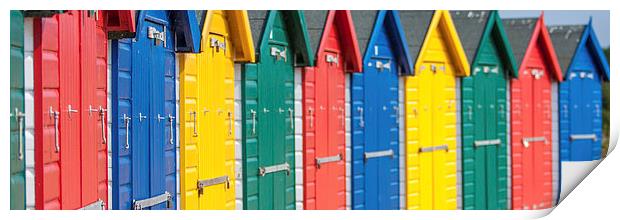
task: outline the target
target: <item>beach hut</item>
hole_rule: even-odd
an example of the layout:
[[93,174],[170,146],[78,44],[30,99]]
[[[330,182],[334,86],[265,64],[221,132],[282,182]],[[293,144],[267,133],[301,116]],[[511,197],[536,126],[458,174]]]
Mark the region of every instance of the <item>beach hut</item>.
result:
[[515,56],[518,68],[518,78],[511,79],[510,96],[510,106],[511,174],[511,198],[512,209],[538,209],[551,208],[557,191],[558,166],[552,164],[557,162],[557,136],[553,134],[557,127],[557,103],[552,100],[557,99],[557,83],[563,79],[561,70],[548,32],[544,23],[543,14],[538,18],[514,19],[507,19],[503,20],[504,25]]
[[561,161],[592,161],[601,159],[602,137],[602,81],[609,81],[609,65],[590,21],[587,25],[575,25],[549,26],[548,30],[554,45],[557,50],[559,64],[564,73],[564,81],[559,85],[560,145],[560,155]]
[[455,11],[451,14],[465,51],[467,59],[471,61],[471,76],[462,78],[461,85],[461,135],[462,150],[461,163],[462,204],[464,210],[508,209],[508,201],[508,102],[509,80],[517,75],[516,62],[501,20],[497,11]]
[[67,11],[45,18],[35,18],[33,22],[34,57],[34,104],[35,156],[34,160],[35,178],[35,209],[106,209],[108,205],[108,193],[107,108],[107,92],[108,36],[111,32],[133,32],[135,28],[127,23],[133,21],[133,11]]
[[351,209],[401,209],[400,154],[400,130],[399,75],[412,73],[413,65],[398,11],[389,10],[387,11],[350,11],[355,25],[360,52],[363,56],[363,71],[351,74],[351,135],[351,193]]
[[112,191],[113,209],[176,209],[177,170],[176,161],[176,75],[175,71],[176,61],[175,52],[198,52],[200,37],[194,11],[143,10],[137,12],[136,29],[135,37],[112,41],[111,66],[112,90],[111,94],[112,106]]
[[256,51],[256,62],[245,64],[242,78],[243,132],[243,199],[244,209],[295,209],[296,196],[295,183],[295,149],[296,143],[295,136],[295,67],[301,67],[313,64],[308,36],[303,11],[286,11],[272,10],[270,11],[248,11],[249,18]]
[[195,54],[188,53],[179,55],[180,99],[179,103],[180,135],[180,177],[181,209],[235,209],[236,181],[235,155],[241,155],[235,151],[235,67],[235,62],[254,62],[254,50],[246,11],[232,11],[210,10],[208,11],[197,11],[200,51]]
[[333,11],[304,11],[305,15],[311,48],[315,53],[310,55],[314,57],[313,67],[304,68],[302,77],[303,97],[303,169],[304,209],[346,209],[346,170],[345,163],[346,155],[345,142],[346,134],[345,83],[346,73],[361,72],[361,59],[354,27],[350,12],[342,10]]
[[460,91],[458,77],[468,76],[471,71],[449,11],[401,11],[400,16],[409,44],[409,49],[415,63],[414,75],[405,76],[405,105],[406,181],[406,209],[457,209],[457,136],[459,128],[457,113],[459,102],[457,98]]

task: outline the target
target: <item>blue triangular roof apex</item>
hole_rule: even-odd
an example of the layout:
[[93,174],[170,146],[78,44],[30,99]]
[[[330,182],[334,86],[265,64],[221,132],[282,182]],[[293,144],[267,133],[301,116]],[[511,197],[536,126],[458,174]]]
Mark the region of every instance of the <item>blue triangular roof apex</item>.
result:
[[[596,34],[592,25],[592,17],[590,17],[588,24],[585,29],[580,42],[578,48],[582,48],[584,46],[588,46],[591,50],[596,59],[594,59],[596,65],[603,74],[605,80],[609,81],[610,77],[610,73],[609,64],[601,46],[599,42]],[[571,64],[572,66],[572,61]]]
[[[200,29],[196,15],[194,10],[169,10],[167,12],[170,19],[172,30],[174,33],[172,36],[176,38],[174,47],[176,52],[189,52],[196,53],[200,52],[200,46],[201,34]],[[142,10],[137,13],[139,13],[137,23],[137,31],[141,30],[141,26],[146,16],[150,12],[146,10]]]
[[[369,40],[366,43],[366,45],[361,45],[365,42],[359,42],[360,44],[360,48],[365,48],[365,51],[362,51],[364,60],[369,59],[372,53],[367,45],[373,45],[377,37],[376,33],[379,33],[380,29],[385,27],[390,35],[390,39],[394,45],[395,56],[397,59],[398,64],[402,69],[405,74],[413,74],[413,68],[414,64],[408,48],[408,44],[406,39],[404,30],[401,23],[398,11],[394,10],[381,10],[377,12],[376,17]],[[363,38],[361,28],[357,27],[365,24],[355,24],[357,29],[359,29],[358,38]]]

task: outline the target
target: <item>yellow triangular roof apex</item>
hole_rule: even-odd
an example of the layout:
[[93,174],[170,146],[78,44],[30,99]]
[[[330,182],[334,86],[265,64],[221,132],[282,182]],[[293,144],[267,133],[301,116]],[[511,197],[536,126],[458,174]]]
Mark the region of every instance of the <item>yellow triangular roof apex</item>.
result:
[[234,52],[233,56],[235,62],[255,62],[255,51],[249,22],[248,15],[246,10],[208,10],[204,22],[204,26],[202,30],[202,38],[201,47],[207,47],[209,44],[207,36],[212,28],[218,28],[211,24],[214,13],[223,13],[227,19],[229,29],[228,32],[230,40],[234,43]]
[[[415,64],[416,65],[415,69],[418,70],[423,61],[423,56],[426,51],[433,30],[440,27],[443,27],[442,32],[447,44],[447,48],[454,63],[455,73],[458,76],[470,76],[470,67],[459,37],[450,14],[448,10],[436,10],[433,16],[430,24],[426,32],[424,40],[418,57]],[[421,30],[413,30],[417,32]]]

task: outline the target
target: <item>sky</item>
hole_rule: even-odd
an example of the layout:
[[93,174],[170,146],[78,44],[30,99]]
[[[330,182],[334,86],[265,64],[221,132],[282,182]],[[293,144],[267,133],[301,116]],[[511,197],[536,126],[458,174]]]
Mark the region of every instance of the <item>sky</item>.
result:
[[[586,24],[588,23],[590,16],[592,16],[594,29],[601,45],[603,48],[609,47],[610,43],[610,12],[607,10],[573,10],[575,11],[567,10],[547,10],[545,13],[545,23],[548,25],[563,25]],[[542,11],[511,10],[499,10],[501,18],[515,18],[538,17]]]

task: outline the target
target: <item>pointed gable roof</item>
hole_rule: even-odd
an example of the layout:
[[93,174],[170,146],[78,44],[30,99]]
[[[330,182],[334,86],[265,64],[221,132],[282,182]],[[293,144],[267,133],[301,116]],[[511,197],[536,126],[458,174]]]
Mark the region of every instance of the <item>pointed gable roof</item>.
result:
[[439,28],[439,30],[444,32],[445,41],[449,50],[450,56],[453,59],[457,75],[464,76],[468,76],[470,72],[469,63],[461,45],[461,43],[453,23],[449,12],[444,10],[439,10],[435,11],[401,11],[400,14],[401,22],[405,30],[409,47],[410,53],[414,60],[417,70],[417,65],[421,62],[420,57],[423,57],[427,44],[433,30]]
[[[171,10],[166,12],[170,18],[172,30],[174,32],[173,36],[176,38],[174,48],[176,52],[191,52],[195,53],[199,52],[200,44],[200,34],[198,24],[195,19],[195,11],[189,10]],[[138,12],[138,17],[137,26],[136,30],[141,30],[141,26],[143,25],[146,18],[147,14],[152,13],[156,11],[142,10]]]
[[314,49],[315,62],[320,51],[328,34],[324,30],[330,29],[332,25],[336,25],[340,32],[344,59],[348,67],[352,67],[352,69],[346,71],[361,72],[362,66],[355,28],[349,10],[337,10],[323,11],[311,10],[309,11],[305,11],[305,16],[308,33],[310,40],[311,49]]
[[[227,20],[229,29],[229,38],[235,45],[234,50],[234,60],[237,62],[255,62],[255,50],[247,11],[243,10],[226,10]],[[206,38],[209,33],[209,26],[213,11],[206,11],[197,11],[196,16],[199,22],[199,26],[201,30],[201,37]]]
[[261,44],[266,43],[269,38],[269,32],[266,31],[268,27],[272,26],[276,17],[276,13],[280,13],[287,25],[289,37],[295,58],[296,65],[305,66],[313,64],[314,58],[311,54],[311,50],[303,12],[298,10],[273,10],[269,11],[263,10],[249,10],[248,14],[252,37],[254,40],[254,47],[258,55],[261,51]]
[[379,32],[381,28],[386,28],[390,38],[393,42],[393,49],[396,53],[395,56],[398,63],[405,73],[413,73],[413,63],[409,51],[407,42],[403,28],[400,22],[399,12],[392,10],[370,11],[364,11],[356,10],[350,12],[354,23],[361,54],[363,54],[365,58],[370,55],[367,46],[373,44],[376,39],[375,34]]
[[480,48],[486,40],[494,39],[496,40],[500,58],[501,58],[502,62],[510,75],[514,77],[518,77],[518,72],[515,59],[501,20],[498,12],[494,10],[495,11],[455,11],[451,13],[454,23],[460,38],[468,60],[474,65],[474,62],[477,62],[476,58],[480,52]]
[[521,65],[530,50],[540,41],[543,45],[544,49],[542,50],[548,59],[547,62],[550,62],[550,69],[557,80],[562,82],[563,78],[563,75],[557,60],[556,54],[548,32],[544,24],[543,14],[538,18],[512,19],[503,19],[504,26],[513,50],[519,70],[524,67]]
[[549,26],[548,30],[558,54],[558,61],[564,73],[564,77],[571,68],[573,60],[577,52],[586,48],[594,57],[594,64],[599,70],[605,80],[609,80],[609,65],[592,27],[591,21],[586,25],[565,25]]

